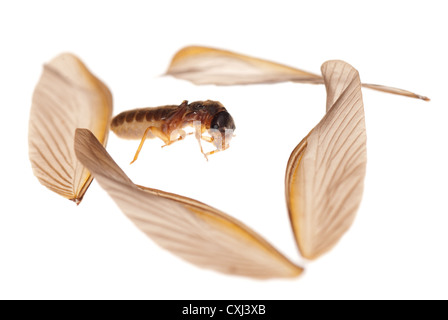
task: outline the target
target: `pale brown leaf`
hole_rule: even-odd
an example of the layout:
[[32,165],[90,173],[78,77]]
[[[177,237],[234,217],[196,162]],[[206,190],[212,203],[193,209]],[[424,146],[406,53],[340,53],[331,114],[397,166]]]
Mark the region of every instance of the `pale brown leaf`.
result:
[[159,245],[176,255],[198,266],[229,274],[258,278],[291,277],[297,276],[302,273],[302,268],[293,264],[260,236],[240,222],[216,209],[192,199],[154,189],[146,188],[134,185],[126,175],[117,165],[97,140],[88,130],[78,128],[75,138],[75,149],[77,157],[91,172],[100,185],[105,189],[120,208],[133,223]]
[[348,229],[353,221],[362,197],[364,179],[366,167],[366,138],[364,112],[361,91],[361,85],[358,72],[348,64],[342,61],[330,61],[323,64],[322,72],[327,92],[327,113],[319,123],[302,141],[292,153],[287,166],[286,175],[286,198],[291,221],[297,243],[302,254],[305,258],[314,259],[331,249]]
[[[322,76],[302,70],[277,63],[224,50],[198,46],[189,46],[178,51],[173,58],[166,74],[181,79],[190,81],[197,84],[234,85],[268,83],[273,83],[289,81],[303,83],[323,84]],[[416,98],[429,101],[429,98],[405,90],[386,86],[370,84],[362,84],[367,88],[384,92]]]
[[34,174],[43,185],[62,196],[79,203],[92,180],[90,173],[86,170],[76,158],[73,147],[75,130],[79,127],[88,128],[96,135],[101,143],[105,145],[109,130],[109,124],[112,113],[112,96],[107,87],[89,71],[86,67],[78,58],[71,54],[61,54],[45,66],[42,74],[33,95],[29,126],[29,154]]

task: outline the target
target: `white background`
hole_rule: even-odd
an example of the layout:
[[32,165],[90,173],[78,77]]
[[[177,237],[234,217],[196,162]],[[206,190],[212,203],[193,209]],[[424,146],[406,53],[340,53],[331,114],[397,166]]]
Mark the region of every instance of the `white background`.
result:
[[[305,4],[293,2],[228,1],[217,4],[210,1],[122,1],[56,1],[4,2],[0,3],[0,88],[1,126],[0,298],[44,298],[245,299],[448,298],[448,262],[447,147],[448,129],[446,32],[448,28],[445,6],[438,1],[314,2]],[[298,279],[260,281],[223,275],[190,265],[158,247],[130,223],[94,180],[79,207],[44,188],[33,175],[28,157],[28,120],[32,94],[45,62],[65,51],[77,54],[94,73],[108,85],[114,96],[114,114],[132,108],[180,103],[184,100],[212,99],[221,101],[234,117],[237,127],[230,149],[205,161],[193,138],[163,149],[161,140],[147,141],[138,161],[129,165],[139,141],[120,140],[111,133],[107,149],[135,183],[192,197],[220,209],[246,223],[294,261],[305,265],[307,271]],[[236,87],[195,86],[184,81],[162,76],[177,49],[193,44],[219,47],[276,61],[317,73],[325,60],[343,59],[359,70],[362,81],[399,87],[429,96],[432,101],[426,102],[367,90],[363,91],[368,141],[368,164],[364,196],[355,224],[332,251],[315,262],[301,262],[293,240],[284,201],[284,173],[289,153],[325,113],[325,90],[323,86],[285,84]]]

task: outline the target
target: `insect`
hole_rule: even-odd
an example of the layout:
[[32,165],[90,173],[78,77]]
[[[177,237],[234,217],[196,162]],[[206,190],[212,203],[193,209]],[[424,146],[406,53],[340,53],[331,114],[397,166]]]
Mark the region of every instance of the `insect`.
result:
[[[112,119],[111,130],[118,136],[122,138],[133,139],[142,139],[131,164],[136,161],[144,143],[147,138],[159,138],[164,141],[163,147],[173,144],[175,142],[183,140],[187,135],[193,134],[193,132],[187,134],[183,129],[189,126],[193,127],[195,136],[199,144],[201,152],[207,160],[209,155],[225,150],[229,147],[229,142],[236,127],[233,119],[224,106],[220,102],[211,100],[201,101],[197,101],[190,103],[185,99],[180,105],[170,105],[129,110],[119,114]],[[217,149],[204,154],[201,142],[202,140],[212,143]],[[206,131],[210,136],[203,136]]]

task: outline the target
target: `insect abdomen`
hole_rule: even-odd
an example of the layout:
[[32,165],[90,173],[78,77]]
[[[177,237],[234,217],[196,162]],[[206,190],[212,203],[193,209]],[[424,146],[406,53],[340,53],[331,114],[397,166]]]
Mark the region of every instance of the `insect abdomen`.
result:
[[[144,108],[131,110],[120,113],[112,119],[111,126],[111,130],[118,136],[122,138],[133,139],[141,139],[145,131],[149,127],[154,127],[161,128],[162,126],[178,108],[175,104],[166,106],[151,108]],[[148,138],[152,138],[152,136],[148,134]]]

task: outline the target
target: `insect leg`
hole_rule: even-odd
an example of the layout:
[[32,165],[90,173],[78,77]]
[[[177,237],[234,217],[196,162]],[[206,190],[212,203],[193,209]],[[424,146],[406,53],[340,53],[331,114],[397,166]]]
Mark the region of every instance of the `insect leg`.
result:
[[202,126],[200,121],[195,121],[193,124],[195,131],[195,137],[197,140],[199,144],[201,152],[205,157],[208,162],[208,160],[207,155],[204,153],[201,142],[202,132]]
[[131,163],[131,164],[135,162],[137,159],[144,143],[146,139],[148,133],[150,130],[152,134],[157,137],[164,141],[167,144],[171,143],[169,137],[165,134],[159,129],[155,127],[148,127],[145,131],[142,138],[139,146],[136,152],[133,160]]
[[214,154],[218,152],[223,151],[227,149],[228,149],[229,146],[225,146],[225,147],[221,149],[217,149],[206,153],[206,157],[207,156]]
[[180,129],[178,130],[179,136],[178,138],[174,140],[170,140],[169,142],[162,146],[162,148],[172,144],[178,141],[180,141],[184,139],[187,135],[190,135],[194,133],[192,132],[191,132],[187,134],[184,130]]
[[201,136],[201,139],[207,142],[211,143],[215,140],[213,139],[215,138],[206,136]]

